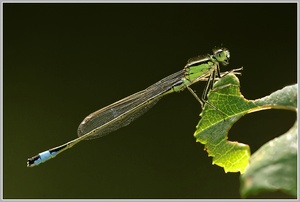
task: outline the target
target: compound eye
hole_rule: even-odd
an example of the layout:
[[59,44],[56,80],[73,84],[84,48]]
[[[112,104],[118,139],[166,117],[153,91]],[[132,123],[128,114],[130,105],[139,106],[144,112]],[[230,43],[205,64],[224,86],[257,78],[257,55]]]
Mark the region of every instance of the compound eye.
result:
[[229,51],[225,48],[221,48],[223,49],[219,49],[214,52],[214,56],[217,61],[224,65],[227,65],[229,62],[230,55]]
[[227,59],[226,54],[223,50],[219,51],[215,54],[216,59],[221,62],[226,60]]

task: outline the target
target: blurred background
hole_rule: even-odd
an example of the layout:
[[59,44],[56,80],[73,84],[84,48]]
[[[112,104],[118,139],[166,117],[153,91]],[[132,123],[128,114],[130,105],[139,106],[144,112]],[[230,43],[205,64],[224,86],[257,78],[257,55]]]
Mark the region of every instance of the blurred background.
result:
[[[188,91],[172,94],[165,97],[147,113],[126,127],[99,139],[84,141],[50,161],[33,168],[26,168],[27,158],[76,138],[78,125],[89,114],[116,101],[141,90],[169,75],[183,68],[190,57],[208,53],[216,46],[226,46],[231,52],[231,60],[229,66],[220,68],[224,71],[244,66],[240,78],[242,94],[248,99],[258,99],[297,81],[297,4],[230,4],[179,4],[93,4],[3,3],[4,38],[3,145],[3,197],[7,199],[56,199],[60,198],[81,199],[121,199],[159,199],[239,198],[239,173],[224,173],[224,169],[212,164],[212,160],[193,136],[201,110],[200,105]],[[229,140],[250,144],[252,154],[265,143],[287,131],[294,123],[296,116],[295,112],[280,110],[267,110],[245,116],[233,126],[229,133]],[[191,86],[201,95],[205,82]]]

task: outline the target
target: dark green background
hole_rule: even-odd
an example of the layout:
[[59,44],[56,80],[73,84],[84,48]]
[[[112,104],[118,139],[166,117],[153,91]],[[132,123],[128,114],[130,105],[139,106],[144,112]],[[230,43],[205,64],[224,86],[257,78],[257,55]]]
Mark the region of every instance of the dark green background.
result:
[[[188,58],[205,53],[211,53],[212,47],[223,45],[231,50],[231,61],[228,67],[222,67],[222,71],[244,66],[243,74],[240,78],[242,92],[247,99],[260,98],[297,81],[297,4],[287,4],[12,4],[4,3],[4,143],[3,177],[4,198],[188,198],[239,198],[239,173],[231,173],[225,174],[223,169],[211,164],[212,160],[203,149],[203,145],[196,143],[193,134],[199,119],[200,105],[188,91],[170,95],[161,100],[156,106],[138,120],[106,137],[90,141],[84,141],[50,161],[33,168],[26,168],[26,158],[75,138],[80,121],[90,113],[149,86],[159,80],[183,68]],[[253,152],[267,141],[282,134],[292,126],[295,119],[295,112],[276,110],[269,110],[248,115],[234,125],[229,134],[229,139],[249,144]],[[204,83],[192,86],[199,94],[203,91]]]

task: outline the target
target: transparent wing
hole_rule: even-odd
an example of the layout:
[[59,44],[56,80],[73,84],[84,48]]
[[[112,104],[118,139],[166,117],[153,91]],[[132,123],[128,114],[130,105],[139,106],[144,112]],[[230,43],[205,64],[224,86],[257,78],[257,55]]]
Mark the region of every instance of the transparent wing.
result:
[[181,80],[184,76],[184,70],[181,70],[161,80],[145,89],[116,102],[93,113],[86,117],[78,127],[78,136],[80,137],[84,135],[93,130],[96,131],[84,139],[92,139],[101,137],[129,124],[137,118],[146,112],[157,103],[164,93],[171,90],[173,85]]

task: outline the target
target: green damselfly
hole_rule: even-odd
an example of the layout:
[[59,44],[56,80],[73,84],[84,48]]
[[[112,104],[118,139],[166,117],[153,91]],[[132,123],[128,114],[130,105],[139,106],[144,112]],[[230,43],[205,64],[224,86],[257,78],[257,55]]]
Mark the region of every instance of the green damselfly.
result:
[[[27,167],[33,167],[54,157],[60,153],[70,148],[81,141],[91,139],[102,137],[129,124],[137,118],[141,116],[157,103],[163,96],[173,92],[180,92],[186,88],[198,99],[203,109],[203,103],[205,103],[222,113],[222,112],[212,105],[206,100],[206,96],[213,83],[215,78],[219,78],[228,73],[229,72],[220,73],[219,64],[226,66],[229,62],[230,56],[229,50],[225,48],[221,48],[217,49],[214,49],[212,55],[209,54],[200,56],[190,59],[183,69],[166,77],[145,89],[116,102],[93,113],[86,117],[81,123],[78,128],[78,138],[59,146],[40,153],[33,157],[27,159]],[[189,86],[199,81],[207,81],[206,87],[200,99]],[[236,69],[231,71],[232,73],[241,69]]]

